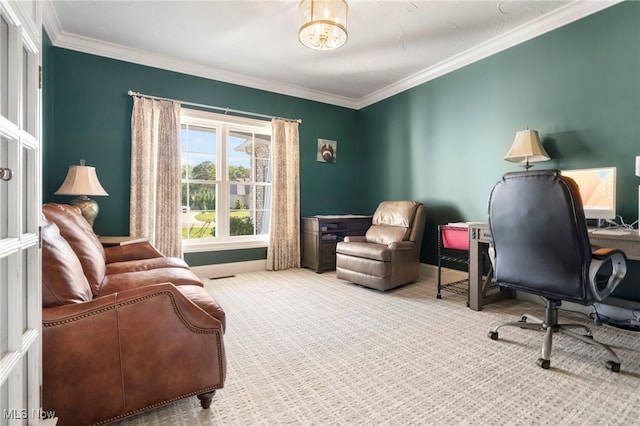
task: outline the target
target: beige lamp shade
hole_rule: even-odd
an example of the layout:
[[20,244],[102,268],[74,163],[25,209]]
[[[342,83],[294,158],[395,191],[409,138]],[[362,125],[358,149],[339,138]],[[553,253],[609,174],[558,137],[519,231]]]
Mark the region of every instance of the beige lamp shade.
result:
[[97,177],[96,172],[94,167],[84,166],[84,160],[81,160],[81,165],[74,165],[70,166],[66,177],[63,183],[55,193],[57,195],[74,195],[78,197],[70,201],[70,204],[78,207],[81,211],[82,215],[92,227],[99,211],[99,207],[96,201],[89,198],[88,196],[107,196],[108,194],[101,185]]
[[57,195],[75,195],[98,196],[107,196],[108,194],[101,185],[96,174],[95,168],[90,166],[76,165],[70,166],[66,177],[63,183],[55,193]]
[[524,162],[525,169],[531,167],[528,163],[533,162],[549,161],[550,157],[541,144],[539,136],[537,131],[528,129],[517,132],[513,143],[510,149],[504,158],[506,160],[512,162]]

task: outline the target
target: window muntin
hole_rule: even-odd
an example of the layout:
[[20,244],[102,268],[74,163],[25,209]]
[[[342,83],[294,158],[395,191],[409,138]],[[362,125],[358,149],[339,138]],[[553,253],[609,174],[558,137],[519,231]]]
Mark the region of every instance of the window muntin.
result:
[[263,246],[268,235],[271,187],[271,127],[269,122],[226,116],[208,112],[183,109],[181,135],[182,157],[182,232],[185,248],[206,244],[215,246],[221,243],[242,243],[259,242]]

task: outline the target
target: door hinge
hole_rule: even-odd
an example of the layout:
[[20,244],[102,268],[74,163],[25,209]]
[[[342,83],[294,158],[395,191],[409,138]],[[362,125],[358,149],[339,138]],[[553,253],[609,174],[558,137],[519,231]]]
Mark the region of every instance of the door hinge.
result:
[[39,65],[38,70],[38,88],[41,89],[42,89],[42,67],[43,66]]
[[42,249],[42,226],[39,226],[38,231],[38,243],[39,249]]

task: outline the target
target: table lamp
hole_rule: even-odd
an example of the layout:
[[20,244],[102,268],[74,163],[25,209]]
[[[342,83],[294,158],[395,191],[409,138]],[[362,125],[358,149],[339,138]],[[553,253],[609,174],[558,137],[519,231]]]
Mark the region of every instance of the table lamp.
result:
[[80,160],[80,165],[70,165],[66,178],[63,183],[55,193],[57,195],[74,195],[79,196],[70,201],[70,204],[79,207],[83,216],[92,227],[99,210],[98,202],[89,198],[89,196],[107,196],[108,194],[101,185],[97,177],[96,172],[94,167],[86,166],[84,160]]
[[527,170],[531,167],[530,162],[538,162],[550,160],[550,157],[542,146],[540,140],[537,130],[531,130],[527,129],[518,132],[510,149],[504,158],[506,160],[512,162],[524,162],[523,167]]

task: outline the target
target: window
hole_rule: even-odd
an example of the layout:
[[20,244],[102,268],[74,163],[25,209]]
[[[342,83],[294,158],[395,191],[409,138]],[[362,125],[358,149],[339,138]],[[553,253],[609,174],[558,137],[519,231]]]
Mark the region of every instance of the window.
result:
[[193,251],[266,246],[269,230],[271,184],[271,122],[235,117],[183,108],[181,113],[182,227],[183,247],[186,252]]

